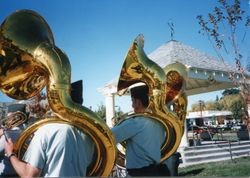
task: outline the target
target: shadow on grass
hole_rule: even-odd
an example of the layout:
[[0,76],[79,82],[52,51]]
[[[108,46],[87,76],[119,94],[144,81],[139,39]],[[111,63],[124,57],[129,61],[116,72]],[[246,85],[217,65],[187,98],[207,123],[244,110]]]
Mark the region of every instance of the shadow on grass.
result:
[[205,169],[203,168],[198,168],[200,169],[196,169],[185,172],[181,172],[180,171],[179,176],[193,176],[197,175],[203,171]]

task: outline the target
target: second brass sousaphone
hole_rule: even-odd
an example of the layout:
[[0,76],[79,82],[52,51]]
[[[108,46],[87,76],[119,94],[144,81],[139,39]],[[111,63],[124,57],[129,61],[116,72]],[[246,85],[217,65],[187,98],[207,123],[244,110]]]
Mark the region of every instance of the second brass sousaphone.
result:
[[[173,64],[170,68],[166,68],[165,71],[157,64],[148,58],[145,53],[143,49],[144,43],[144,39],[142,35],[139,35],[134,41],[129,50],[126,57],[122,67],[118,84],[117,90],[119,95],[123,95],[128,89],[132,85],[141,82],[145,84],[149,87],[149,105],[147,109],[148,111],[142,114],[131,114],[133,115],[125,114],[116,120],[130,119],[136,115],[142,115],[154,119],[158,121],[164,126],[166,134],[165,142],[162,146],[161,151],[161,162],[165,160],[172,155],[176,151],[179,146],[184,130],[184,124],[186,112],[187,104],[187,99],[185,93],[184,94],[185,81],[184,79],[186,74],[184,65],[178,64]],[[118,160],[122,162],[121,160],[124,159],[124,155],[120,151]]]

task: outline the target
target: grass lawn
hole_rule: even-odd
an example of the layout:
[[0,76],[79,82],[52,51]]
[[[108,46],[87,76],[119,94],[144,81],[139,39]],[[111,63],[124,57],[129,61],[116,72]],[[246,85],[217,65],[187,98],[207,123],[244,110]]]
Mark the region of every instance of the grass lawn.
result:
[[179,176],[185,177],[186,176],[199,177],[203,176],[216,177],[225,177],[223,176],[233,177],[238,176],[236,177],[243,176],[250,176],[250,155],[249,157],[245,157],[239,158],[232,160],[223,161],[217,162],[213,162],[195,165],[185,167],[181,168],[178,168]]

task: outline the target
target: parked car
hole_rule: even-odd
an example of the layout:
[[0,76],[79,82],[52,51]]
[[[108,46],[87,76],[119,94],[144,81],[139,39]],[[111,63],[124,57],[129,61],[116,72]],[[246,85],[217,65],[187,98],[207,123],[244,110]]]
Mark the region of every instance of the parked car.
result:
[[216,128],[211,126],[203,126],[191,125],[188,129],[188,131],[193,131],[193,133],[198,134],[200,134],[204,132],[208,132],[209,134],[214,135],[216,132]]
[[200,134],[198,133],[202,132],[202,128],[198,126],[194,125],[190,125],[192,126],[188,127],[188,131],[192,131],[193,133]]
[[241,129],[241,125],[237,125],[239,124],[232,126],[231,129],[237,131]]

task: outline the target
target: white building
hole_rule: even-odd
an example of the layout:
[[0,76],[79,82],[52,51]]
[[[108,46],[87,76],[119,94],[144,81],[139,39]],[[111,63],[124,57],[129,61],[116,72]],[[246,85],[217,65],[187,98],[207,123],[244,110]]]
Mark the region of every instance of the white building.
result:
[[207,111],[189,112],[188,113],[186,117],[187,122],[192,125],[198,125],[200,120],[203,122],[201,124],[205,126],[220,125],[226,125],[231,122],[235,122],[232,117],[232,112],[230,111],[223,111],[205,110]]

